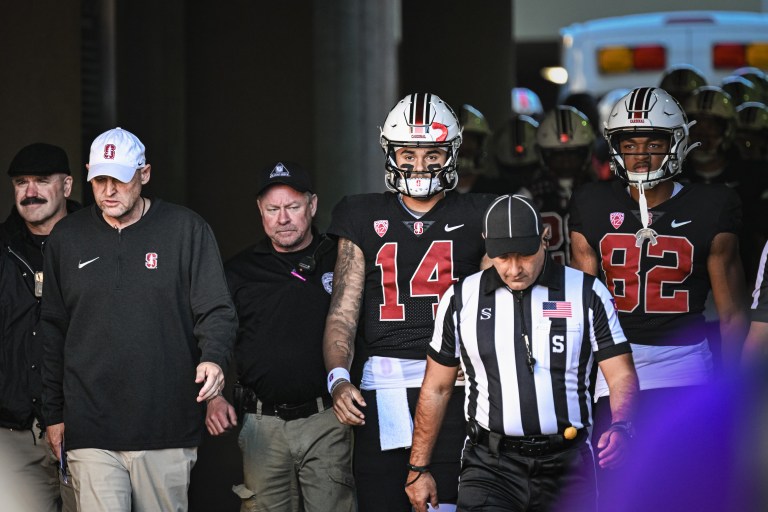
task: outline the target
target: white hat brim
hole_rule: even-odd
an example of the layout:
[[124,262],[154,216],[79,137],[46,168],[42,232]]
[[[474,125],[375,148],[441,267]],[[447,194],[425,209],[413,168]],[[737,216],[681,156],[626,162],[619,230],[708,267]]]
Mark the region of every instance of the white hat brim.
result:
[[100,176],[108,176],[116,179],[123,183],[129,183],[133,178],[137,170],[131,166],[127,166],[111,163],[104,163],[100,164],[90,164],[87,179],[89,182],[94,178]]

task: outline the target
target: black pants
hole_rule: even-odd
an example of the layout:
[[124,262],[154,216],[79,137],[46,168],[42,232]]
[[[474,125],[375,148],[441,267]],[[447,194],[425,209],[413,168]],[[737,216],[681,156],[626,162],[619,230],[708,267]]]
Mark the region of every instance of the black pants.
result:
[[589,445],[584,442],[564,451],[536,457],[528,457],[517,454],[503,453],[497,456],[492,455],[487,448],[468,443],[463,454],[457,511],[509,512],[528,511],[592,512],[596,510],[597,493],[596,489],[594,459]]
[[[600,512],[642,512],[652,510],[751,510],[731,504],[718,502],[726,493],[720,493],[733,470],[728,468],[729,435],[727,431],[729,411],[716,401],[726,392],[707,386],[688,386],[645,390],[640,392],[636,404],[635,415],[636,436],[630,446],[626,465],[617,470],[597,470]],[[597,446],[600,435],[607,430],[611,422],[609,397],[599,398],[594,410],[595,426],[593,433],[593,445]],[[736,398],[726,395],[729,403]]]
[[[362,512],[411,512],[411,506],[404,489],[408,472],[406,465],[409,461],[410,449],[400,449],[381,451],[380,447],[377,406],[374,391],[361,391],[368,406],[363,410],[366,417],[365,425],[355,428],[354,469],[358,500],[358,509]],[[449,402],[444,421],[434,449],[430,465],[432,474],[436,481],[440,503],[456,503],[461,455],[466,435],[463,407],[464,388],[458,387],[454,392]],[[414,415],[419,392],[417,388],[407,390],[410,412]]]

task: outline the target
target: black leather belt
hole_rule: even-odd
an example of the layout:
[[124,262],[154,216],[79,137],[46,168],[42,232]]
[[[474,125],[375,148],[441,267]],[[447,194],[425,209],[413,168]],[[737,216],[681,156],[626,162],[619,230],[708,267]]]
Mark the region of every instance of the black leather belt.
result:
[[255,397],[252,393],[248,393],[244,403],[243,410],[247,413],[259,414],[276,417],[285,421],[306,418],[323,411],[332,408],[333,402],[330,396],[323,396],[301,404],[280,404],[264,402]]
[[482,446],[488,449],[491,454],[503,453],[510,454],[517,454],[529,457],[535,457],[564,451],[584,441],[587,437],[587,428],[580,429],[574,439],[565,439],[562,434],[527,436],[506,436],[490,432],[482,427],[475,421],[468,421],[467,426],[467,433],[472,444]]

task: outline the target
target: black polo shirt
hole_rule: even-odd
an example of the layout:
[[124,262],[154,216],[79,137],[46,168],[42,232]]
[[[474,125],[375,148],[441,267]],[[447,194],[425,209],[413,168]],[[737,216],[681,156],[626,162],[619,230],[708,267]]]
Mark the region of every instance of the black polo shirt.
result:
[[[334,267],[336,258],[336,243],[328,239],[320,245],[321,237],[315,232],[309,248],[293,253],[276,253],[268,237],[225,263],[225,270],[239,319],[235,356],[240,382],[251,388],[262,401],[293,404],[303,403],[327,394],[322,345],[326,317],[330,302]],[[299,262],[314,255],[315,269],[311,273],[299,271]]]

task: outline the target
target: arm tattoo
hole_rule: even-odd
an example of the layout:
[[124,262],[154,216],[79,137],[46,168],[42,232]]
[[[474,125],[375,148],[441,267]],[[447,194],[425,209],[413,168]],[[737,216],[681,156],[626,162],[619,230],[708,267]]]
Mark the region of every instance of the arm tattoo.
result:
[[325,329],[324,340],[324,348],[326,364],[329,368],[340,366],[350,366],[354,352],[354,343],[362,301],[365,281],[365,263],[364,256],[360,248],[347,239],[343,238],[339,240],[337,261],[334,272],[333,292]]

